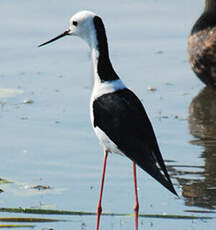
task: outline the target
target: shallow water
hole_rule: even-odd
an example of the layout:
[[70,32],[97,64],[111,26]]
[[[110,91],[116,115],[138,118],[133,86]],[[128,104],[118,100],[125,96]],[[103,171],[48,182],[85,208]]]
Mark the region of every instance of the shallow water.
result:
[[[127,86],[135,91],[144,104],[155,130],[165,160],[176,189],[181,198],[177,199],[149,176],[141,170],[138,170],[138,177],[140,208],[140,213],[155,214],[195,215],[211,217],[215,215],[215,194],[216,185],[215,176],[216,146],[214,92],[204,89],[204,85],[195,77],[188,64],[186,48],[188,35],[193,24],[201,12],[204,2],[200,0],[182,1],[161,0],[131,1],[87,1],[83,2],[61,1],[23,1],[15,2],[2,0],[0,4],[1,15],[4,20],[0,20],[0,58],[1,62],[0,79],[0,110],[1,146],[0,150],[1,162],[0,178],[11,180],[16,183],[1,185],[0,207],[39,207],[81,211],[95,211],[98,199],[103,155],[102,149],[94,135],[89,121],[89,100],[92,84],[91,64],[87,45],[77,38],[65,38],[42,48],[36,48],[39,44],[59,34],[67,29],[69,17],[80,9],[90,9],[102,16],[106,26],[113,65]],[[128,159],[112,154],[108,160],[107,174],[103,199],[103,211],[115,213],[133,213],[134,193],[133,188],[132,165]],[[215,225],[215,220],[188,220],[140,218],[140,228],[163,229],[168,227],[177,229],[209,229]],[[36,229],[52,228],[57,229],[95,229],[96,216],[66,216],[72,222],[41,224],[37,224]],[[102,229],[134,229],[134,217],[115,217],[102,216],[101,223]],[[52,189],[41,190],[31,189],[37,185],[47,185]],[[0,213],[0,216],[24,216],[20,214]],[[31,99],[34,103],[22,103],[27,99]],[[148,87],[155,87],[155,91],[148,90]]]

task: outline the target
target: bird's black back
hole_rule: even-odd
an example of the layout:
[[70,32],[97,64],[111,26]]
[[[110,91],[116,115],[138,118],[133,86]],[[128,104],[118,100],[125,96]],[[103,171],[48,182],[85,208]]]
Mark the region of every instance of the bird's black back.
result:
[[[97,98],[93,103],[94,126],[103,130],[106,134],[118,147],[123,153],[158,181],[170,191],[175,194],[177,194],[173,186],[167,171],[159,149],[157,141],[151,124],[142,104],[133,92],[128,89],[123,89],[112,93],[108,93]],[[160,169],[157,166],[156,163],[159,163]],[[163,175],[160,170],[161,168]]]

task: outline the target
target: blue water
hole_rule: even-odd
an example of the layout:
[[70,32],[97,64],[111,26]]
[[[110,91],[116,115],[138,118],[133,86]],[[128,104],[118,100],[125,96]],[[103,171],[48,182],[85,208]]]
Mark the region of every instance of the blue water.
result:
[[[207,197],[202,199],[202,185],[208,186],[209,174],[206,163],[208,159],[204,153],[210,149],[204,144],[191,144],[196,138],[192,136],[188,123],[189,107],[193,99],[204,86],[194,75],[189,66],[186,53],[187,38],[193,24],[201,12],[204,4],[202,0],[163,1],[159,0],[133,1],[76,1],[34,1],[26,0],[15,2],[2,0],[0,4],[1,19],[0,54],[1,65],[0,76],[0,89],[18,89],[24,93],[9,97],[0,94],[0,102],[4,104],[0,111],[1,142],[0,147],[1,164],[0,177],[16,182],[12,184],[0,185],[4,192],[0,194],[0,207],[44,207],[80,211],[95,211],[97,206],[103,158],[103,151],[92,130],[89,117],[89,101],[92,84],[91,64],[87,45],[77,38],[67,37],[40,49],[36,46],[67,30],[69,17],[80,10],[86,9],[93,10],[102,17],[106,26],[113,66],[127,86],[135,91],[144,104],[155,130],[162,151],[177,191],[182,199],[177,199],[139,168],[138,175],[140,213],[213,216],[202,211],[215,211],[214,195],[204,193]],[[127,159],[113,154],[109,156],[103,201],[103,210],[107,212],[120,213],[133,213],[134,196],[132,170],[132,163]],[[154,230],[167,228],[184,229],[211,229],[215,224],[215,220],[202,221],[159,219],[140,219],[140,229],[150,228]],[[37,224],[36,230],[48,227],[56,229],[95,229],[96,216],[70,216],[66,218],[72,221],[65,223]],[[101,229],[134,229],[134,219],[131,217],[101,217]],[[200,193],[197,199],[189,189],[196,183],[200,184]],[[49,185],[51,189],[43,191],[32,190],[31,185]],[[19,214],[1,213],[0,216],[23,216]],[[33,100],[33,104],[23,104],[24,100],[29,98]],[[156,91],[150,91],[147,87],[155,87]],[[210,182],[211,188],[215,186],[214,182]]]

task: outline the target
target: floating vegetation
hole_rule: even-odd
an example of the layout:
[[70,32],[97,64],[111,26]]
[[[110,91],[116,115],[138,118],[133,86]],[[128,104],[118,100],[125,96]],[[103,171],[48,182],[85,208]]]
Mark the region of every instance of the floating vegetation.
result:
[[155,87],[148,86],[147,89],[148,90],[153,92],[157,90],[157,88]]
[[[29,217],[31,218],[25,217],[0,217],[0,222],[5,222],[12,223],[16,222],[17,223],[41,223],[58,222],[64,222],[68,220],[59,219],[41,218],[35,218]],[[35,226],[36,225],[22,224],[0,224],[0,228],[34,228]]]
[[[56,222],[64,222],[68,220],[57,219],[43,218],[21,217],[0,217],[0,222],[5,222],[12,223],[16,222],[17,223],[39,223]],[[34,228],[35,226],[35,225],[17,224],[0,224],[0,228]]]
[[[81,215],[85,216],[90,215],[97,215],[97,213],[95,212],[75,211],[63,210],[45,209],[41,209],[21,208],[0,208],[0,212],[20,213],[33,214],[53,215]],[[186,219],[191,220],[200,219],[205,220],[209,219],[213,219],[213,217],[202,216],[190,215],[185,215],[165,214],[139,214],[139,217],[148,218],[154,218],[173,219]],[[134,216],[134,214],[122,213],[102,213],[102,215],[107,216]]]
[[22,90],[14,89],[0,88],[0,98],[12,97],[23,93],[23,91]]
[[31,104],[35,102],[31,99],[29,98],[28,98],[26,99],[24,99],[23,103],[26,104]]
[[35,185],[37,186],[33,186],[32,189],[43,190],[51,189],[51,187],[50,186],[42,185]]
[[[15,181],[11,181],[3,179],[0,179],[0,189],[4,190],[3,191],[3,192],[12,193],[16,195],[17,196],[37,196],[43,194],[61,194],[67,189],[63,188],[55,188],[50,185],[46,184],[31,184],[23,182]],[[28,151],[24,149],[24,153],[28,153]],[[45,207],[48,208],[54,208],[52,207]]]
[[4,225],[6,224],[2,225],[0,223],[0,228],[33,228],[36,226],[34,225],[20,225],[8,224]]
[[37,223],[41,222],[39,223],[44,222],[56,222],[67,221],[65,220],[56,219],[42,218],[35,218],[29,217],[31,218],[27,217],[0,217],[0,222],[33,222]]
[[0,185],[9,183],[13,183],[13,182],[6,179],[0,178]]

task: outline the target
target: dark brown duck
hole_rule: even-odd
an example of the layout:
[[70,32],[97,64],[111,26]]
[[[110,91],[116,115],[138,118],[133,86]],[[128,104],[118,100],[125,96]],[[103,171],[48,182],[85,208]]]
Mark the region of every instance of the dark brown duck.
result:
[[216,87],[216,0],[205,0],[205,7],[204,11],[194,25],[188,40],[188,48],[189,60],[191,67],[200,80],[204,82],[207,86]]

